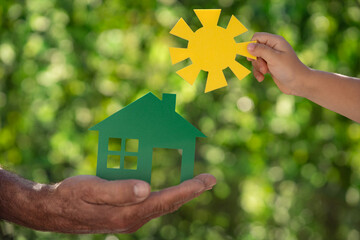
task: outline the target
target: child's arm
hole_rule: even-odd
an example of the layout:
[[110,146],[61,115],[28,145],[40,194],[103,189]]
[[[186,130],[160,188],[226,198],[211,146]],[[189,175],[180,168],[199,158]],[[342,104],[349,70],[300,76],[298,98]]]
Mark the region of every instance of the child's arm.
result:
[[248,51],[253,55],[258,57],[257,61],[252,60],[253,68],[253,73],[256,79],[261,83],[264,79],[264,74],[270,73],[274,81],[283,93],[304,97],[322,106],[345,116],[360,123],[360,79],[337,74],[324,72],[310,69],[299,60],[291,46],[283,37],[267,33],[256,33],[252,38],[259,43],[253,44],[249,44]]

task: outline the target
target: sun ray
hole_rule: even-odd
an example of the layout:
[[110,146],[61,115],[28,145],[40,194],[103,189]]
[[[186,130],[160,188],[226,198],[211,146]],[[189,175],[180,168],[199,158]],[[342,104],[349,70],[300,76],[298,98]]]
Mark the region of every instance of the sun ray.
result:
[[248,44],[252,43],[256,43],[256,41],[248,41],[250,42],[246,42],[238,43],[236,45],[236,53],[242,56],[250,58],[256,60],[256,57],[250,54],[247,49]]
[[209,92],[214,90],[220,88],[227,86],[227,82],[224,75],[222,70],[220,69],[214,69],[210,71],[209,70],[205,90],[205,92]]
[[229,66],[229,67],[231,70],[239,80],[240,80],[247,76],[250,72],[250,70],[249,70],[236,61],[233,61]]
[[189,83],[192,85],[193,85],[200,71],[200,69],[196,64],[192,64],[184,68],[177,71],[176,73]]
[[234,16],[232,14],[232,16],[226,29],[229,34],[233,37],[235,37],[244,33],[248,31],[246,27]]
[[193,37],[194,33],[184,20],[185,19],[181,18],[180,19],[173,28],[170,32],[170,34],[171,34],[178,37],[182,38],[186,40],[190,40]]
[[221,10],[219,9],[197,9],[199,10],[194,10],[194,11],[201,23],[202,23],[203,27],[207,27],[211,26],[212,27],[217,26],[218,21],[220,16]]
[[172,60],[172,64],[175,64],[180,62],[188,58],[189,58],[189,50],[186,48],[169,48],[171,60]]

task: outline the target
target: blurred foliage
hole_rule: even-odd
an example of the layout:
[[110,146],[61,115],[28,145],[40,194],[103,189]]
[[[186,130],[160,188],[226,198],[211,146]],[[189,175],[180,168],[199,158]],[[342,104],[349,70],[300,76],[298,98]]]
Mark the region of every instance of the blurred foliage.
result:
[[[195,173],[209,172],[217,176],[218,184],[214,189],[187,204],[175,213],[153,220],[133,235],[68,235],[39,232],[7,223],[0,223],[0,231],[11,239],[125,239],[215,239],[337,239],[360,240],[360,125],[301,98],[281,94],[269,77],[260,85],[251,75],[239,82],[227,69],[228,87],[203,95],[206,74],[202,74],[193,88],[174,73],[186,63],[171,66],[168,50],[169,46],[185,46],[185,42],[167,33],[181,16],[195,30],[201,26],[192,9],[197,8],[223,8],[219,24],[226,27],[232,13],[251,31],[238,37],[237,41],[248,41],[255,31],[264,31],[282,35],[291,43],[304,63],[314,68],[360,77],[360,0],[242,0],[161,0],[157,2],[149,0],[128,1],[124,0],[2,0],[0,7],[0,162],[5,168],[34,181],[45,183],[53,183],[74,175],[95,173],[97,150],[97,134],[87,130],[91,126],[150,91],[160,97],[163,92],[177,93],[177,111],[207,135],[207,139],[199,139]],[[154,169],[153,178],[159,179],[156,184],[161,185],[171,164],[163,164],[164,170]],[[250,65],[242,56],[239,61],[249,69]],[[171,161],[171,157],[164,157],[163,161]]]

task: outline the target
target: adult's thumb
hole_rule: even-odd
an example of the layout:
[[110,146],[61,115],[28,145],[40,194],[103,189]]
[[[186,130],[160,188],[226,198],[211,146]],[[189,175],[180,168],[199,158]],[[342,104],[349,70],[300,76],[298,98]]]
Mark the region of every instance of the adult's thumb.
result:
[[250,43],[249,45],[248,43],[247,49],[251,55],[252,54],[254,56],[263,58],[264,60],[268,62],[274,59],[278,53],[278,51],[264,44],[258,43]]
[[150,194],[151,189],[149,184],[143,181],[137,180],[119,180],[115,181],[98,181],[91,186],[93,195],[92,201],[96,202],[98,204],[102,204],[120,206],[124,206],[134,204],[142,201],[146,199]]

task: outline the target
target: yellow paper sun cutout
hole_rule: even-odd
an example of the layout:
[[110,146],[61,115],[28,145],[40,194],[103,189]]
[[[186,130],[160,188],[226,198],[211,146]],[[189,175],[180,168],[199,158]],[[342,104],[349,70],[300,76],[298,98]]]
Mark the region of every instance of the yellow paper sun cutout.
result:
[[192,64],[178,71],[176,73],[192,85],[195,81],[201,69],[208,72],[208,76],[205,89],[205,93],[219,88],[227,86],[227,82],[223,73],[223,70],[229,67],[238,79],[242,79],[251,72],[235,60],[237,54],[254,59],[257,58],[248,53],[247,46],[250,42],[236,43],[233,38],[248,31],[236,17],[232,16],[226,29],[218,26],[217,25],[221,10],[217,9],[205,10],[193,10],[203,26],[194,33],[185,21],[181,18],[170,32],[173,35],[188,40],[188,48],[169,48],[173,65],[190,57]]

